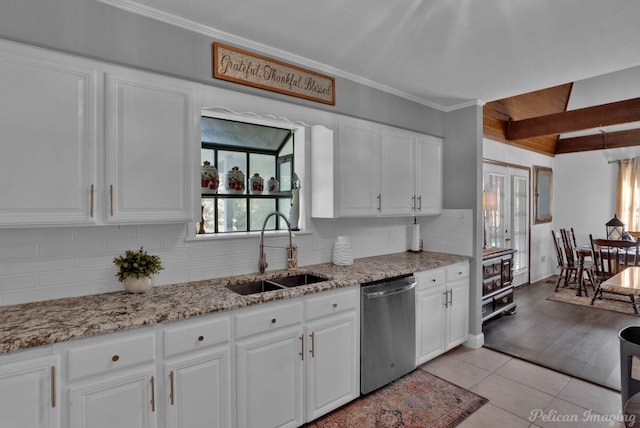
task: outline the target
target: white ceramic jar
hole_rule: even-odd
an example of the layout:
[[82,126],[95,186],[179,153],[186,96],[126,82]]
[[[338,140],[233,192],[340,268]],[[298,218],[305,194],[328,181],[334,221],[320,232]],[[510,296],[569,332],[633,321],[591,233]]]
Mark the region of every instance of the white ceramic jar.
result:
[[353,256],[351,244],[346,236],[338,236],[335,242],[333,252],[333,264],[338,265],[352,265],[354,261]]

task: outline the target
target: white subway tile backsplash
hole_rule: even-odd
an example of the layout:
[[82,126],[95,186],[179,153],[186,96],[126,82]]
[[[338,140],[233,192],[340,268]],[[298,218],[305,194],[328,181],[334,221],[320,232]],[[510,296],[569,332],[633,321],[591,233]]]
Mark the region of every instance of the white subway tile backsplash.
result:
[[[150,252],[161,256],[165,269],[155,277],[155,286],[258,272],[259,234],[255,234],[217,239],[187,240],[187,226],[179,224],[160,225],[94,226],[71,228],[14,229],[0,230],[0,305],[85,295],[122,290],[123,286],[115,278],[116,269],[112,262],[113,258],[128,249],[135,250],[142,245]],[[294,242],[298,247],[298,265],[303,266],[332,261],[332,249],[337,236],[348,236],[356,258],[406,251],[408,247],[407,230],[411,218],[373,218],[366,219],[315,220],[309,223],[311,231],[294,235]],[[471,210],[445,210],[442,216],[420,218],[425,249],[469,255],[472,244]],[[286,268],[286,254],[284,249],[288,244],[288,234],[267,232],[265,236],[265,251],[270,270]]]

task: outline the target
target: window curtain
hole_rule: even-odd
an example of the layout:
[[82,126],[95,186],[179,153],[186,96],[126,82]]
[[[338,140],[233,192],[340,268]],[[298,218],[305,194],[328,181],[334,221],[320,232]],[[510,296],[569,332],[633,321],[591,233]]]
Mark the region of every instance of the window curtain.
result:
[[616,212],[621,221],[625,224],[625,229],[629,231],[640,231],[640,157],[618,161],[619,167],[618,171],[617,190],[617,199]]

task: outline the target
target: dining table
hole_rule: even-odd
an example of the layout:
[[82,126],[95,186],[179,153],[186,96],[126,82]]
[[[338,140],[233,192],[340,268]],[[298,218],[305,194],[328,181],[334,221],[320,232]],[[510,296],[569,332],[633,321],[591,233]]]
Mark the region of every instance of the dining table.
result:
[[629,297],[632,306],[635,314],[638,314],[638,311],[635,296],[640,295],[640,266],[630,266],[603,282],[599,287],[605,292]]

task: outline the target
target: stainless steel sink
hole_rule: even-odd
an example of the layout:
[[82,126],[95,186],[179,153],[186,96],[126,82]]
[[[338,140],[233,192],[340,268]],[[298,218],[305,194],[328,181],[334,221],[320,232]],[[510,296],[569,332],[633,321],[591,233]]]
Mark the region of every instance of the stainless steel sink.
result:
[[226,287],[231,290],[239,294],[244,295],[248,295],[277,290],[285,288],[270,281],[259,280],[261,281],[256,281],[241,283],[227,285]]
[[297,275],[281,277],[271,280],[281,286],[288,287],[294,287],[312,284],[314,283],[326,281],[329,279],[312,274],[306,273]]
[[230,290],[242,295],[249,295],[288,288],[301,286],[329,280],[328,278],[308,273],[279,277],[266,280],[261,280],[232,284],[225,286]]

